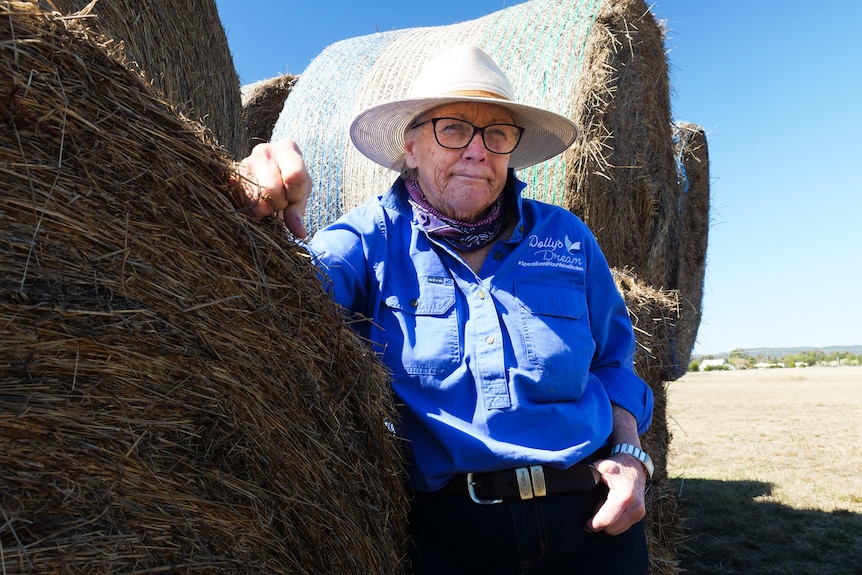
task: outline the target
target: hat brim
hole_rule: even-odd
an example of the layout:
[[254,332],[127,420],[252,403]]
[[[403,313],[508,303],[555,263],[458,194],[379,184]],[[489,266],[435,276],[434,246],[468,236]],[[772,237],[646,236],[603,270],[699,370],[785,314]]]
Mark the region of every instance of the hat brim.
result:
[[424,112],[445,104],[465,102],[494,104],[511,111],[525,130],[520,142],[510,157],[509,168],[519,169],[534,165],[556,156],[570,147],[577,137],[578,129],[574,122],[564,116],[539,108],[506,100],[491,98],[459,96],[409,99],[386,103],[371,107],[358,115],[351,124],[350,135],[352,142],[361,153],[376,163],[399,172],[404,160],[404,135],[410,123]]

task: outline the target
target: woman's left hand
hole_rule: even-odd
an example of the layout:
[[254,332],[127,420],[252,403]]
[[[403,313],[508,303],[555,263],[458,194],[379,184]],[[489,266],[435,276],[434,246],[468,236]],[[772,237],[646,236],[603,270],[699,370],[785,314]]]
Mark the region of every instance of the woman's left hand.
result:
[[622,534],[645,517],[645,497],[646,471],[640,461],[628,454],[617,454],[607,459],[599,460],[594,464],[609,489],[607,498],[587,524],[586,529],[593,532],[604,531],[612,536]]

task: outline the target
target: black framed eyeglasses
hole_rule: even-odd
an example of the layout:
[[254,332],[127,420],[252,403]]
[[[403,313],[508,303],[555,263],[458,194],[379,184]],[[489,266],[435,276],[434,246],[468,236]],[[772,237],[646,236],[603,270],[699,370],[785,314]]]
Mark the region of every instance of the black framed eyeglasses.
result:
[[436,141],[442,147],[449,149],[463,149],[469,145],[477,131],[481,133],[484,146],[488,151],[498,154],[511,154],[519,143],[525,129],[519,126],[511,124],[492,124],[482,127],[476,126],[467,121],[455,118],[440,117],[430,119],[414,125],[409,129],[418,128],[428,123],[432,124]]

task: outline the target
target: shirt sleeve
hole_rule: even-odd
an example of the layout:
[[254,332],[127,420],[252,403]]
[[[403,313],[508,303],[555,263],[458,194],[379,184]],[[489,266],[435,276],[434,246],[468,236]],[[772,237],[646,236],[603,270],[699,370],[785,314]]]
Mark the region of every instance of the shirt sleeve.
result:
[[590,371],[602,384],[612,402],[633,414],[637,420],[639,434],[645,433],[650,425],[654,407],[654,396],[651,388],[634,372],[633,361],[636,343],[630,318],[624,301],[617,288],[605,258],[597,245],[587,281],[588,310],[596,348]]
[[346,221],[341,220],[317,232],[308,247],[314,263],[318,267],[323,287],[335,302],[350,314],[367,314],[368,291],[370,286],[364,237],[361,232]]
[[374,233],[380,223],[367,203],[344,215],[332,224],[318,231],[307,247],[313,262],[317,266],[323,287],[337,305],[342,307],[348,315],[370,317],[373,313],[373,299],[375,291],[377,267],[382,264],[373,260],[373,254],[381,252],[380,242],[386,243],[385,234]]

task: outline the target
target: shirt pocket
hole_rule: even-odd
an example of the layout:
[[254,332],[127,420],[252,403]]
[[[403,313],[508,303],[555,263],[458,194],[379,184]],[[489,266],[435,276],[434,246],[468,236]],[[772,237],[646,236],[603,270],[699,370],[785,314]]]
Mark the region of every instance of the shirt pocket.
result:
[[541,278],[516,280],[515,290],[518,301],[526,364],[519,367],[535,375],[524,379],[525,389],[521,390],[527,400],[539,403],[577,400],[584,392],[590,365],[595,348],[587,312],[586,290],[584,285],[574,282]]
[[405,285],[398,285],[393,292],[383,296],[384,311],[381,321],[386,342],[385,362],[390,369],[397,372],[399,365],[409,375],[446,375],[452,372],[460,361],[460,349],[459,328],[456,309],[456,288],[452,278],[420,277]]

